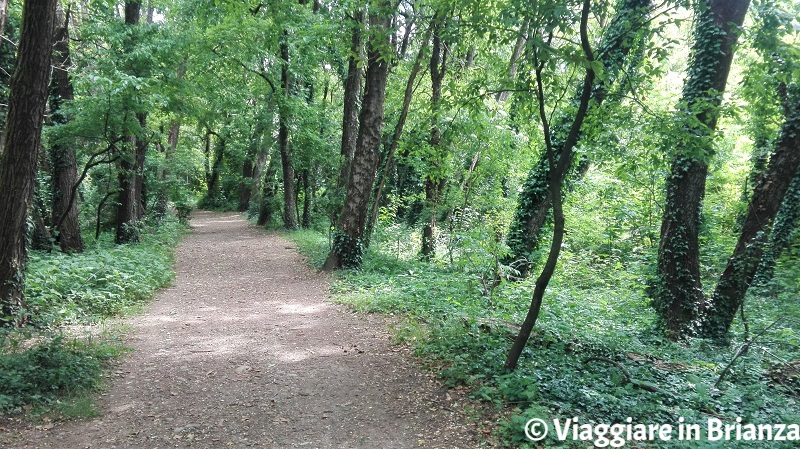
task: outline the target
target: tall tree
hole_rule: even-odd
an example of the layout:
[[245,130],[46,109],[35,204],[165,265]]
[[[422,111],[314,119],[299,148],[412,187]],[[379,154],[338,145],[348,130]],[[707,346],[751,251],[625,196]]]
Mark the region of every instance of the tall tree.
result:
[[350,51],[348,58],[348,68],[344,88],[341,151],[343,161],[337,185],[339,190],[344,190],[347,184],[350,164],[357,144],[358,130],[359,101],[362,84],[362,69],[359,65],[363,46],[362,39],[362,30],[364,19],[364,14],[363,10],[356,10],[353,18]]
[[36,160],[41,141],[42,123],[46,108],[57,0],[26,0],[23,5],[23,13],[16,71],[12,77],[5,133],[5,146],[0,151],[0,205],[0,318],[2,324],[14,324],[18,313],[24,308],[24,280],[26,260],[25,225],[32,200],[36,171]]
[[[626,72],[636,71],[639,61],[634,57],[628,65],[631,69],[625,70],[631,51],[640,47],[647,42],[651,32],[648,26],[650,17],[651,0],[618,0],[614,16],[606,28],[596,51],[598,61],[602,64],[604,75],[596,80],[592,92],[592,104],[597,105],[603,103],[610,88],[621,85],[620,91],[624,93],[628,90]],[[539,248],[541,229],[546,225],[551,206],[549,191],[549,167],[546,157],[542,156],[534,163],[523,186],[506,241],[511,251],[504,262],[513,266],[522,276],[526,275],[532,267],[532,254]],[[574,119],[574,114],[564,114],[554,120],[553,127],[553,144],[557,151],[574,153],[581,136],[571,145],[566,144],[566,133]],[[575,96],[575,102],[579,102],[580,92]],[[563,174],[566,178],[569,171]]]
[[429,215],[428,219],[422,230],[421,255],[423,259],[429,260],[435,255],[436,243],[436,230],[439,200],[445,183],[445,177],[441,171],[445,154],[442,142],[442,132],[439,124],[441,112],[442,94],[442,84],[446,74],[449,51],[449,45],[443,39],[445,25],[449,19],[442,14],[435,14],[432,25],[433,38],[429,68],[431,83],[431,124],[427,159],[428,171],[425,178],[425,207]]
[[726,334],[744,300],[745,295],[758,269],[771,227],[792,181],[797,175],[800,164],[800,86],[792,85],[788,95],[786,118],[774,151],[765,172],[756,183],[738,241],[702,316],[701,335],[718,339]]
[[[63,252],[82,252],[84,245],[80,230],[77,200],[78,177],[76,153],[74,145],[61,143],[55,143],[50,150],[52,177],[52,224],[56,240]],[[71,63],[69,39],[70,10],[64,12],[59,6],[57,12],[57,22],[54,39],[53,78],[51,83],[50,114],[53,122],[64,124],[70,119],[61,109],[63,102],[74,100],[73,87],[69,72]]]
[[349,172],[345,201],[338,219],[332,248],[323,267],[328,270],[361,266],[363,252],[363,239],[370,196],[377,169],[379,148],[384,117],[385,94],[389,68],[390,30],[393,15],[392,2],[387,0],[379,0],[369,12],[369,39],[365,88],[360,117],[357,144]]
[[284,196],[283,219],[284,227],[288,229],[294,229],[298,226],[294,211],[295,206],[294,173],[291,151],[289,145],[289,100],[291,85],[290,81],[288,32],[284,29],[280,44],[281,70],[281,84],[283,95],[279,105],[279,119],[278,144],[281,157]]
[[[562,188],[563,180],[573,161],[573,153],[569,151],[560,151],[555,147],[546,108],[543,84],[543,73],[544,63],[540,61],[539,52],[548,49],[544,44],[545,40],[540,35],[538,46],[533,52],[533,62],[535,69],[536,101],[543,130],[549,179],[548,192],[553,209],[554,218],[553,235],[547,259],[540,274],[537,278],[527,314],[510,349],[504,365],[507,371],[515,371],[520,356],[529,339],[539,315],[546,290],[555,271],[560,254],[565,231],[565,222],[562,206]],[[596,73],[593,67],[594,57],[588,37],[588,20],[591,7],[590,0],[584,0],[581,14],[579,27],[581,50],[587,61],[583,84],[573,122],[571,123],[564,143],[565,147],[572,148],[579,138],[581,128],[587,115],[592,96],[592,87],[595,81]]]
[[[136,242],[140,239],[136,226],[137,221],[142,217],[144,210],[142,202],[142,173],[147,146],[147,142],[143,139],[131,134],[126,140],[130,150],[120,159],[119,182],[119,194],[116,218],[116,233],[115,240],[117,244]],[[139,24],[141,12],[141,1],[125,1],[124,17],[125,23],[129,28],[129,33],[126,37],[125,51],[131,53],[136,42],[135,27]],[[145,129],[147,117],[146,113],[142,111],[136,111],[134,115],[141,131]],[[136,76],[137,67],[128,67],[129,74]]]
[[697,0],[695,8],[695,25],[691,60],[677,112],[677,128],[666,144],[671,158],[670,172],[666,181],[666,197],[662,221],[658,253],[657,274],[651,289],[653,304],[670,335],[676,339],[686,332],[695,333],[705,301],[701,284],[698,240],[701,222],[701,213],[709,161],[713,153],[713,138],[739,32],[751,0]]

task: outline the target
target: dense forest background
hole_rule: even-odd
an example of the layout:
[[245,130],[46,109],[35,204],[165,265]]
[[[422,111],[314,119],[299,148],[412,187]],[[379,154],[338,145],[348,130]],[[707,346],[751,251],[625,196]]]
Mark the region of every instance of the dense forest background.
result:
[[[0,298],[3,324],[47,328],[116,313],[113,287],[98,287],[97,298],[71,292],[70,273],[80,280],[83,251],[101,251],[115,264],[140,248],[160,247],[147,236],[177,234],[170,211],[185,220],[193,207],[242,211],[261,227],[308,230],[292,234],[320,268],[343,271],[336,288],[341,300],[365,310],[404,314],[409,320],[400,337],[415,343],[450,385],[469,385],[476,398],[498,405],[510,444],[524,445],[521,423],[544,413],[623,421],[628,416],[743,416],[755,422],[798,421],[797,396],[800,392],[800,264],[800,177],[800,4],[793,0],[597,1],[436,0],[314,1],[38,1],[0,2],[2,118],[6,121],[0,169],[0,192],[16,192],[0,199]],[[14,114],[36,102],[14,100],[26,63],[25,31],[53,44],[45,103],[41,104],[41,144],[20,138]],[[131,280],[156,287],[167,280]]]

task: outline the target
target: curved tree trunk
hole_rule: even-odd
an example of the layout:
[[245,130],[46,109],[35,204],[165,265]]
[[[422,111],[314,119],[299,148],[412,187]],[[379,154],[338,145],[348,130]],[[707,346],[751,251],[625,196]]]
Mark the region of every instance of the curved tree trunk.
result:
[[789,103],[790,107],[774,152],[770,158],[767,168],[756,184],[742,228],[740,236],[726,267],[720,278],[702,318],[701,333],[705,337],[720,338],[726,334],[744,300],[745,295],[758,269],[770,231],[769,227],[773,223],[788,190],[800,167],[800,92],[796,92]]
[[12,77],[5,134],[5,146],[0,151],[0,205],[0,295],[0,324],[16,324],[19,311],[24,310],[24,279],[27,257],[25,243],[25,225],[32,200],[36,171],[36,162],[41,140],[42,125],[47,99],[55,18],[57,0],[25,0],[23,7],[22,29],[18,50],[17,67]]
[[678,338],[686,333],[695,334],[705,301],[701,285],[699,255],[699,235],[702,205],[708,168],[709,156],[713,153],[712,140],[732,61],[739,28],[743,22],[750,0],[704,0],[697,5],[694,35],[693,55],[684,87],[678,113],[683,124],[683,134],[675,141],[668,142],[668,152],[672,155],[671,170],[666,183],[666,197],[658,256],[657,278],[652,288],[653,304],[671,337]]

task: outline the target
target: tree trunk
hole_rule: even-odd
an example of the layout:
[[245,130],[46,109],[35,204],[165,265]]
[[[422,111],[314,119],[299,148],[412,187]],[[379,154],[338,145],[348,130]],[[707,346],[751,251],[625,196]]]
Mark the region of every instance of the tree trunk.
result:
[[41,140],[42,124],[47,101],[56,6],[57,0],[26,0],[24,4],[16,70],[11,78],[5,134],[5,145],[0,154],[0,212],[0,302],[0,324],[10,325],[19,324],[19,313],[24,310],[24,280],[27,257],[25,242],[25,229],[27,217],[32,200],[36,173],[36,162]]
[[[536,282],[529,309],[511,348],[504,365],[505,370],[512,371],[516,369],[520,357],[529,339],[539,315],[544,298],[544,294],[555,271],[560,254],[565,230],[565,222],[562,207],[562,185],[565,174],[570,168],[573,157],[571,151],[560,151],[554,146],[545,106],[544,90],[542,80],[542,65],[538,60],[538,54],[535,49],[534,56],[536,91],[539,115],[543,128],[549,172],[549,183],[548,190],[553,209],[554,223],[552,241],[546,262]],[[575,117],[569,128],[566,142],[576,142],[589,108],[595,76],[590,64],[586,71]],[[590,9],[590,0],[584,0],[580,24],[581,46],[588,62],[592,62],[594,58],[588,39],[588,20]]]
[[[158,178],[160,183],[160,187],[157,196],[153,210],[154,217],[162,217],[166,214],[169,200],[168,185],[168,178],[169,172],[167,167],[161,167],[158,172]],[[164,157],[166,163],[173,158],[177,148],[181,126],[179,121],[176,120],[170,123],[167,138],[167,146],[164,152]]]
[[336,190],[341,191],[346,189],[350,166],[357,143],[358,133],[359,100],[361,93],[362,70],[358,65],[363,46],[361,29],[364,21],[364,12],[359,10],[355,12],[353,21],[350,54],[348,60],[348,70],[344,88],[342,133],[341,148],[342,164]]
[[220,206],[219,201],[220,198],[218,185],[220,176],[220,172],[225,155],[226,144],[226,140],[220,136],[214,133],[217,138],[214,154],[214,160],[211,166],[210,172],[207,183],[207,197],[210,205],[214,207]]
[[[512,83],[516,78],[519,65],[519,60],[525,48],[528,38],[528,30],[531,19],[527,19],[520,28],[518,36],[510,60],[508,72],[508,80]],[[495,95],[498,102],[505,102],[511,93],[507,90],[503,89]]]
[[[122,156],[120,160],[119,181],[119,194],[116,218],[116,229],[115,242],[119,244],[134,243],[140,241],[140,237],[137,226],[140,210],[141,193],[137,191],[139,175],[140,148],[143,144],[134,136],[129,136],[126,140],[128,145],[127,154]],[[139,23],[140,17],[141,1],[125,1],[125,22],[127,26],[134,27]],[[134,43],[129,39],[125,43],[126,51],[132,51]],[[140,125],[147,119],[143,114],[137,113],[136,117]]]
[[705,304],[700,275],[699,250],[699,232],[709,157],[713,152],[712,141],[721,103],[732,61],[737,36],[750,2],[749,0],[704,0],[697,5],[694,35],[693,53],[678,112],[683,125],[683,135],[676,140],[667,143],[672,158],[671,171],[666,180],[666,197],[658,256],[657,278],[651,288],[654,306],[670,336],[677,338],[687,333],[694,334]]
[[259,209],[258,226],[266,226],[271,222],[274,211],[275,196],[277,189],[277,183],[276,179],[277,169],[277,158],[273,153],[270,158],[262,183],[262,188],[260,205]]
[[290,91],[289,61],[288,32],[284,31],[280,46],[280,50],[282,62],[281,71],[281,81],[283,92],[283,100],[279,106],[279,125],[278,142],[281,159],[284,195],[283,210],[283,222],[286,229],[295,229],[297,225],[294,212],[295,200],[294,179],[295,178],[288,138],[288,121],[289,107],[288,103]]
[[756,183],[753,193],[737,244],[703,314],[701,325],[701,334],[706,337],[719,338],[724,337],[733,321],[760,264],[771,225],[774,221],[792,181],[797,175],[800,163],[800,89],[795,87],[792,101],[775,148],[765,172]]
[[[68,145],[55,144],[51,149],[50,154],[52,173],[52,224],[56,240],[63,252],[82,252],[85,246],[81,236],[77,202],[78,172],[75,148]],[[71,62],[69,44],[69,33],[68,28],[70,16],[69,11],[65,14],[59,6],[57,10],[57,23],[54,35],[53,77],[51,83],[51,95],[50,116],[54,123],[64,124],[71,119],[60,111],[62,103],[73,99],[73,88],[68,72]]]
[[446,19],[437,18],[438,14],[433,17],[433,40],[429,70],[431,81],[431,123],[429,143],[430,149],[430,154],[426,161],[428,168],[428,173],[425,180],[425,208],[430,215],[427,222],[423,228],[421,246],[421,259],[430,261],[435,255],[437,234],[436,230],[439,198],[444,185],[445,179],[441,171],[445,151],[441,146],[442,134],[439,125],[441,100],[442,96],[442,83],[446,72],[448,52],[448,47],[441,39],[443,24]]
[[383,0],[370,13],[370,35],[365,90],[362,106],[357,143],[349,174],[345,200],[334,234],[333,247],[323,267],[327,270],[358,267],[362,264],[363,248],[363,238],[370,194],[376,173],[378,160],[378,151],[381,141],[381,132],[383,124],[385,95],[390,55],[386,54],[390,47],[390,26],[392,15],[391,2]]
[[[146,212],[146,194],[144,180],[144,165],[149,142],[141,136],[134,136],[135,157],[134,160],[134,198],[136,210],[136,221],[141,220],[144,216]],[[136,114],[137,120],[142,131],[146,130],[147,120],[147,114],[141,112]]]
[[303,188],[304,196],[301,224],[302,228],[309,229],[311,225],[312,192],[311,191],[309,177],[309,169],[304,169],[301,174],[301,180]]
[[800,172],[797,172],[790,185],[775,219],[775,224],[770,236],[770,240],[764,251],[758,271],[755,277],[755,282],[761,285],[766,285],[773,278],[776,262],[783,252],[789,247],[797,229],[800,221],[800,178]]
[[[597,60],[603,63],[605,75],[602,79],[595,82],[592,91],[592,103],[598,105],[603,102],[612,86],[621,85],[620,90],[622,94],[629,89],[623,78],[626,72],[635,72],[640,62],[637,58],[629,58],[630,52],[649,40],[650,30],[648,26],[650,17],[649,12],[651,0],[619,0],[615,14],[604,34],[601,42],[597,49]],[[519,271],[521,277],[526,277],[533,265],[534,254],[539,248],[541,231],[547,222],[551,206],[549,192],[549,170],[546,158],[541,156],[531,169],[522,189],[506,241],[510,250],[509,255],[502,261]],[[567,142],[564,130],[568,129],[575,117],[563,114],[553,124],[553,143],[556,151],[574,153],[574,148],[580,140],[580,135],[572,142]],[[575,103],[579,101],[580,91],[577,92]],[[584,166],[584,172],[588,165],[588,161]],[[566,178],[570,171],[563,174]],[[632,60],[626,64],[626,60]]]
[[4,36],[6,22],[7,20],[8,0],[0,0],[0,37]]
[[430,26],[421,44],[408,78],[405,89],[403,103],[399,117],[395,127],[381,174],[376,189],[373,201],[371,214],[367,223],[367,227],[365,231],[364,244],[368,247],[377,218],[380,207],[384,186],[392,166],[394,155],[398,147],[407,118],[413,94],[415,80],[421,68],[426,48],[429,42],[432,28]]

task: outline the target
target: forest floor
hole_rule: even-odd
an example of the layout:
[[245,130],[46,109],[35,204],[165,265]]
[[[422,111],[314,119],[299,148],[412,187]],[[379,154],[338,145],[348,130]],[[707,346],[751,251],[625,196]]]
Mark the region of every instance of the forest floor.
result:
[[192,231],[177,248],[177,278],[172,286],[161,291],[141,315],[123,321],[129,327],[127,343],[134,349],[111,371],[111,377],[98,398],[100,417],[90,420],[57,421],[45,424],[28,420],[0,420],[0,446],[7,448],[155,448],[178,447],[218,448],[222,447],[297,448],[479,448],[478,433],[463,411],[464,397],[439,385],[431,373],[421,371],[409,348],[391,343],[391,322],[379,315],[357,314],[327,300],[330,278],[311,269],[290,242],[275,234],[266,234],[236,214],[197,212],[191,222]]

